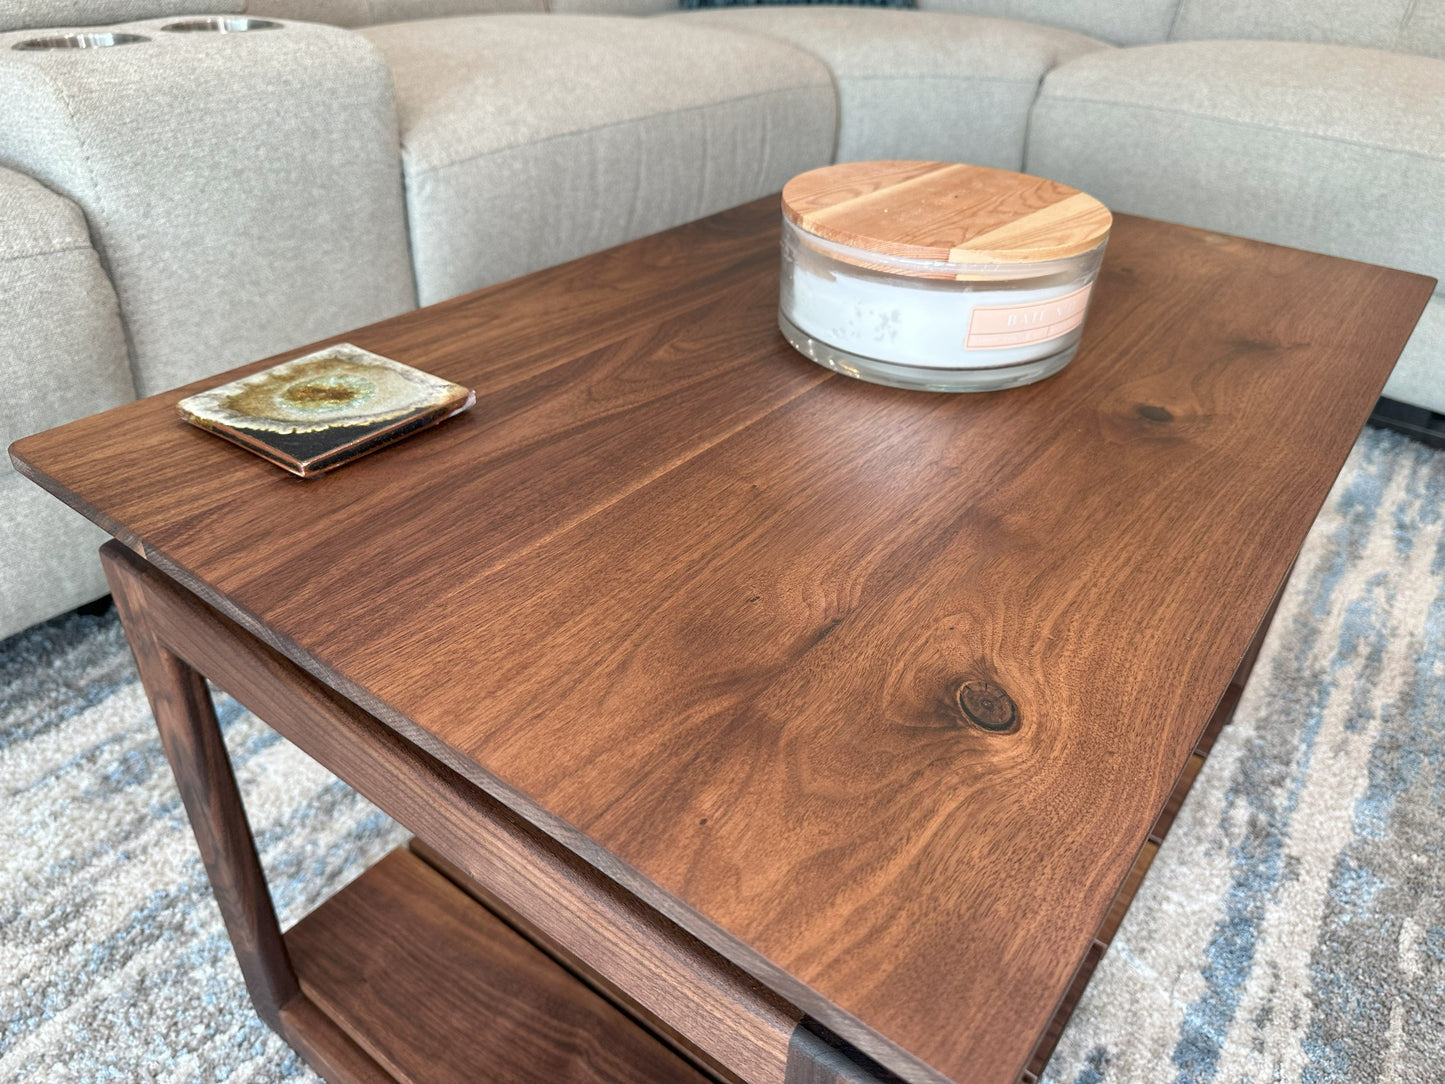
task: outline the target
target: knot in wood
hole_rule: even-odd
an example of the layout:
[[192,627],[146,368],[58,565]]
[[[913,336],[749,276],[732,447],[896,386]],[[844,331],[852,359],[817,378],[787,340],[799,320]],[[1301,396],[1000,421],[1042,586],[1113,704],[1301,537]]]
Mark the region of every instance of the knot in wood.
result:
[[1018,721],[1017,706],[1006,690],[994,682],[985,680],[966,681],[959,687],[957,695],[959,706],[966,718],[980,727],[993,732],[1002,732],[1014,729]]
[[1167,423],[1173,421],[1173,414],[1166,408],[1162,406],[1146,404],[1136,406],[1136,412],[1138,416],[1148,421],[1159,423]]

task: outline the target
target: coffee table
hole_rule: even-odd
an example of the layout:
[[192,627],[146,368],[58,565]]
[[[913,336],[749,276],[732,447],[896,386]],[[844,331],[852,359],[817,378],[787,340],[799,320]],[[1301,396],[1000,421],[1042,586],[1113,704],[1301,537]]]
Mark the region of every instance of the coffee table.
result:
[[[1242,684],[1294,556],[1432,289],[1420,276],[1119,215],[1077,359],[1049,381],[991,395],[937,396],[861,384],[807,363],[777,333],[778,205],[773,198],[348,334],[341,338],[478,389],[474,411],[332,474],[303,482],[178,420],[176,399],[244,371],[150,398],[17,442],[16,467],[113,533],[103,561],[256,1010],[329,1080],[655,1080],[1013,1082],[1038,1070]],[[202,674],[414,831],[419,843],[388,858],[284,935],[279,931]]]

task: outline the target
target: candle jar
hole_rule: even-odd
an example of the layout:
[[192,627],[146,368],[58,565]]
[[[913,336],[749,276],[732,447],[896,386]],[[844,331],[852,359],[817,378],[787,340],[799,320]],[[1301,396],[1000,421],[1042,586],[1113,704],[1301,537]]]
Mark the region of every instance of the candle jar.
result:
[[945,391],[985,391],[1030,384],[1064,368],[1077,349],[1092,287],[1101,262],[1111,218],[1101,203],[1069,187],[1007,171],[940,163],[884,162],[825,167],[794,179],[785,189],[779,325],[790,344],[815,362],[858,379],[901,387]]

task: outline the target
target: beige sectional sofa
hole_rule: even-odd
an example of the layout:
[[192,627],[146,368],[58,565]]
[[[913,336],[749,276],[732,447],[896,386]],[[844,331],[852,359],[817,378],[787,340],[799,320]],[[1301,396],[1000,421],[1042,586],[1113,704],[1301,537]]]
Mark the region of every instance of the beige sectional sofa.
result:
[[[25,0],[0,7],[0,381],[0,443],[90,412],[777,191],[791,174],[837,159],[937,157],[1033,171],[1085,188],[1115,208],[1445,276],[1445,0],[918,0],[925,10],[798,6],[681,11],[661,0],[511,0],[226,0]],[[7,468],[0,465],[0,637],[103,593],[94,530]],[[1386,393],[1445,414],[1445,296],[1437,292]],[[106,47],[14,49],[17,44],[88,29],[144,39]],[[230,32],[167,29],[205,15],[265,17],[277,26]]]

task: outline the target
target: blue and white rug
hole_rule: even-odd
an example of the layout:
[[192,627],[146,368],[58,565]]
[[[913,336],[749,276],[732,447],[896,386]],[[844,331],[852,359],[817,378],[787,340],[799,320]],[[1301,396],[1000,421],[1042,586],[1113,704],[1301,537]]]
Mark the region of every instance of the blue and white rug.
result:
[[[320,1080],[254,1015],[114,611],[102,618],[68,615],[0,644],[0,1081],[31,1084],[104,1081],[157,1082]],[[282,923],[287,927],[407,837],[400,828],[229,699],[217,697],[217,707]]]
[[1046,1084],[1349,1082],[1353,1084],[1445,1084],[1445,455],[1395,435],[1366,429],[1306,543],[1235,719],[1220,737],[1047,1068]]
[[[1223,733],[1047,1069],[1048,1084],[1243,1082],[1445,1082],[1445,456],[1391,434],[1366,430],[1305,548],[1235,723]],[[116,620],[72,614],[0,644],[0,1082],[316,1080],[252,1013]],[[404,832],[224,697],[218,705],[283,923],[288,925],[405,838]]]

